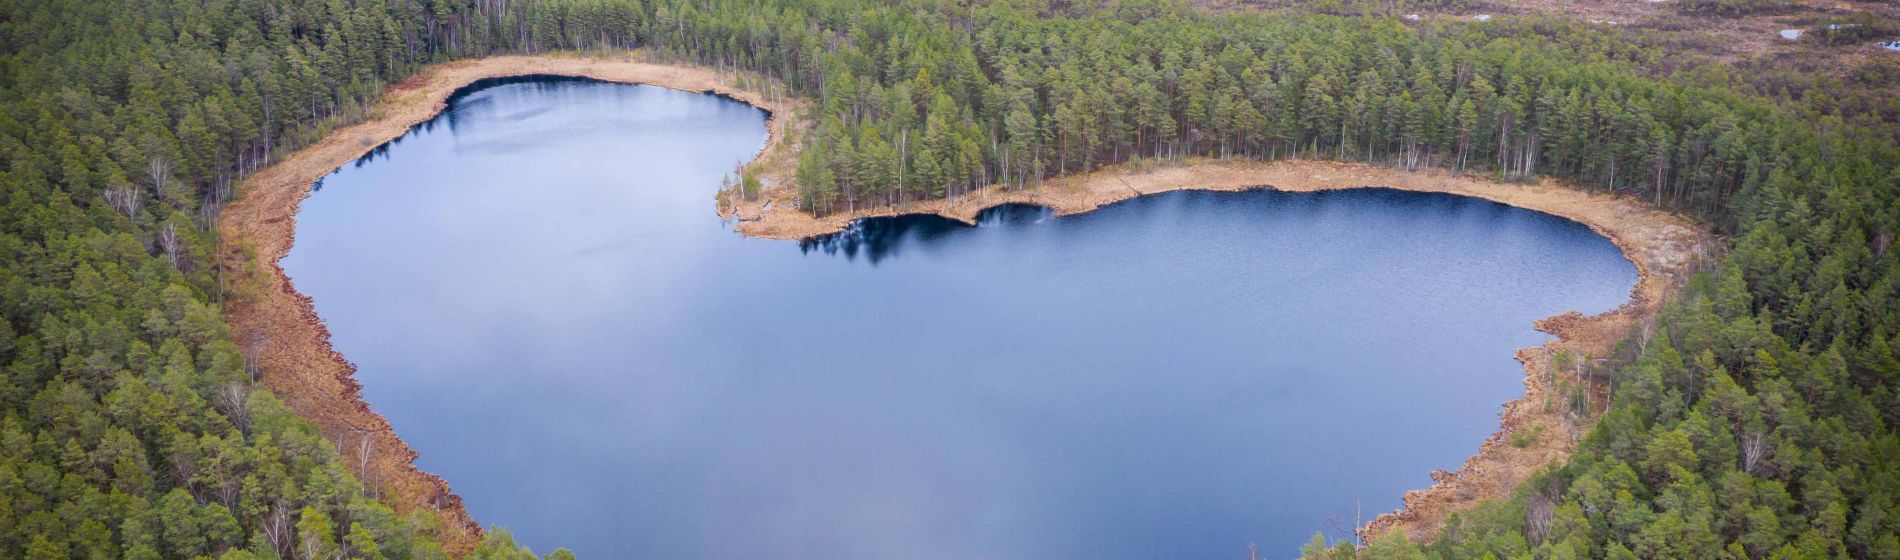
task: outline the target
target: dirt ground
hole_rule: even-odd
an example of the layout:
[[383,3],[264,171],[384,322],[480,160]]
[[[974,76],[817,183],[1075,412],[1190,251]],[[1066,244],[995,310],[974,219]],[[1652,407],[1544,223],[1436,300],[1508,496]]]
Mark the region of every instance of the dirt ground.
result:
[[479,79],[534,74],[584,76],[608,81],[649,84],[687,91],[720,93],[774,112],[760,162],[794,161],[776,156],[787,114],[773,109],[793,106],[735,83],[732,78],[709,69],[643,62],[635,57],[607,59],[570,56],[507,56],[430,66],[411,79],[391,87],[368,121],[334,130],[317,143],[244,180],[237,199],[221,216],[221,262],[239,282],[238,296],[226,308],[226,318],[251,360],[261,368],[261,381],[301,415],[318,425],[368,487],[389,499],[399,513],[431,512],[442,522],[441,542],[452,555],[463,556],[478,544],[482,531],[444,480],[413,466],[417,455],[361,397],[354,365],[331,347],[329,332],[307,296],[299,293],[278,263],[292,247],[297,209],[316,181],[440,112],[454,91]]
[[[1423,22],[1469,21],[1481,16],[1556,16],[1613,29],[1637,29],[1660,32],[1650,37],[1664,53],[1671,69],[1698,57],[1722,63],[1783,64],[1798,60],[1798,67],[1811,71],[1846,74],[1863,62],[1875,59],[1900,61],[1900,53],[1874,45],[1873,40],[1896,40],[1900,36],[1884,37],[1849,45],[1828,45],[1810,39],[1790,40],[1780,37],[1780,31],[1788,29],[1810,30],[1818,26],[1841,21],[1856,13],[1872,14],[1894,26],[1900,26],[1900,2],[1889,0],[1788,0],[1784,6],[1737,15],[1682,11],[1677,0],[1464,0],[1456,2],[1423,2],[1392,7],[1389,16]],[[1311,4],[1300,0],[1190,0],[1193,5],[1212,12],[1255,11],[1302,11],[1312,9]]]
[[[292,247],[296,211],[315,181],[440,112],[455,89],[483,78],[533,74],[567,75],[723,94],[772,111],[767,144],[750,166],[770,187],[757,202],[709,201],[709,210],[737,220],[737,231],[757,238],[796,239],[838,231],[860,217],[929,212],[969,222],[983,209],[1002,203],[1040,204],[1066,216],[1136,196],[1181,189],[1232,190],[1267,188],[1297,191],[1376,187],[1471,196],[1573,219],[1610,238],[1633,262],[1641,275],[1628,303],[1610,312],[1588,318],[1572,313],[1540,321],[1537,327],[1558,337],[1547,345],[1516,352],[1525,369],[1526,395],[1503,406],[1501,426],[1458,471],[1434,472],[1434,486],[1406,493],[1403,509],[1378,516],[1361,531],[1369,536],[1397,529],[1420,539],[1434,534],[1446,515],[1507,494],[1533,470],[1568,455],[1587,424],[1572,422],[1543,406],[1557,391],[1544,381],[1550,355],[1561,350],[1602,357],[1633,327],[1647,323],[1716,243],[1697,224],[1634,200],[1593,193],[1547,181],[1532,185],[1509,184],[1439,171],[1406,171],[1366,165],[1309,161],[1262,163],[1197,162],[1145,172],[1119,168],[1043,182],[1040,188],[1010,191],[994,187],[958,198],[816,218],[794,209],[795,189],[788,180],[795,162],[802,105],[751,89],[757,83],[707,69],[647,62],[635,56],[608,59],[558,55],[498,57],[433,66],[390,90],[369,121],[332,131],[322,141],[247,179],[221,220],[223,263],[240,282],[239,296],[227,308],[227,319],[251,358],[260,366],[264,383],[329,436],[365,483],[391,499],[401,513],[430,511],[442,520],[444,546],[459,557],[479,541],[480,529],[445,480],[414,467],[416,454],[361,397],[354,366],[332,348],[323,321],[277,263]],[[1512,435],[1540,430],[1543,435],[1522,446],[1509,444]]]
[[1814,66],[1842,70],[1867,57],[1890,56],[1900,59],[1900,54],[1884,50],[1869,41],[1854,45],[1828,46],[1811,40],[1788,40],[1778,34],[1785,29],[1807,30],[1863,12],[1900,22],[1900,2],[1859,0],[1792,0],[1784,7],[1735,16],[1681,12],[1677,0],[1498,0],[1462,10],[1419,13],[1421,19],[1467,19],[1478,14],[1511,15],[1556,15],[1605,26],[1680,32],[1682,42],[1668,46],[1693,51],[1730,63],[1765,57],[1798,57]]

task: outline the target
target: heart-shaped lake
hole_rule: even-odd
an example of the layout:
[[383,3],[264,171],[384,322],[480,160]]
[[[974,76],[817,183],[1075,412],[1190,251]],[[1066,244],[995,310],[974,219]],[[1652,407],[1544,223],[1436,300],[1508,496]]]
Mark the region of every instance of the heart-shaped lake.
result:
[[1356,517],[1397,508],[1402,491],[1429,485],[1429,470],[1456,468],[1497,425],[1499,406],[1523,393],[1513,350],[1543,341],[1532,321],[1565,311],[1603,312],[1626,301],[1636,272],[1611,243],[1574,222],[1476,199],[1372,189],[1307,194],[1186,192],[1137,198],[1087,214],[1053,219],[1035,208],[999,207],[976,228],[920,217],[867,221],[851,235],[799,243],[741,238],[711,212],[719,180],[765,141],[763,112],[722,97],[560,78],[497,84],[456,98],[445,113],[385,150],[326,179],[298,214],[297,245],[282,264],[328,323],[337,349],[359,365],[366,398],[421,452],[420,467],[447,477],[481,522],[506,526],[540,551],[566,545],[587,558],[820,559],[1241,558],[1250,542],[1281,558],[1318,530],[1342,537]]

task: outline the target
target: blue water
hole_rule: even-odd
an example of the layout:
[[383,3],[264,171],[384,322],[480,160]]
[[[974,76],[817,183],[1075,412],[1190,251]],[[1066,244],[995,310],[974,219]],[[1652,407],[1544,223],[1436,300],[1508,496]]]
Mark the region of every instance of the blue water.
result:
[[1374,189],[1321,193],[1177,193],[1143,197],[1070,218],[1019,205],[990,210],[978,228],[922,217],[867,221],[850,234],[800,243],[742,238],[712,213],[719,179],[764,142],[763,112],[702,94],[573,80],[530,80],[477,89],[388,149],[328,177],[299,213],[297,244],[283,265],[329,323],[337,349],[359,366],[367,400],[421,453],[420,467],[446,477],[481,522],[508,527],[540,552],[567,545],[586,558],[740,559],[1239,559],[1255,541],[1266,557],[1284,558],[1319,530],[1341,539],[1357,518],[1397,508],[1402,491],[1429,486],[1429,470],[1456,468],[1496,426],[1500,405],[1523,392],[1513,350],[1543,341],[1532,321],[1569,310],[1604,312],[1625,301],[1636,273],[1608,241],[1573,222],[1475,199]]

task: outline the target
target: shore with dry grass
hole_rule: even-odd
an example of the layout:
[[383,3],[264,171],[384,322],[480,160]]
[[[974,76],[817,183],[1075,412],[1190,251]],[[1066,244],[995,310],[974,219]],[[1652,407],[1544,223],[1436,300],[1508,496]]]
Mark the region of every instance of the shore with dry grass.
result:
[[1551,358],[1561,352],[1586,359],[1608,357],[1629,332],[1654,320],[1661,308],[1715,246],[1714,239],[1695,223],[1632,198],[1590,192],[1548,180],[1532,184],[1512,184],[1437,170],[1408,171],[1364,164],[1301,160],[1265,163],[1202,161],[1151,170],[1117,168],[1045,181],[1037,188],[1014,190],[992,187],[952,200],[937,200],[816,217],[794,208],[795,191],[780,189],[728,211],[740,221],[737,230],[749,236],[795,240],[839,231],[862,218],[929,213],[971,224],[984,209],[1009,203],[1049,206],[1057,215],[1079,214],[1137,196],[1180,190],[1238,191],[1265,188],[1298,192],[1374,187],[1469,196],[1559,216],[1583,224],[1612,241],[1636,267],[1639,277],[1628,302],[1609,312],[1587,317],[1574,312],[1538,321],[1536,328],[1557,337],[1543,346],[1521,349],[1514,356],[1524,367],[1525,395],[1503,405],[1500,427],[1458,470],[1432,472],[1433,486],[1405,493],[1404,508],[1377,516],[1360,531],[1369,538],[1397,529],[1416,539],[1431,539],[1448,515],[1468,509],[1483,500],[1504,498],[1536,469],[1568,457],[1593,418],[1578,419],[1546,405],[1564,398],[1551,382]]
[[[1503,406],[1501,426],[1458,471],[1433,473],[1436,485],[1404,495],[1405,508],[1377,517],[1362,530],[1369,536],[1399,529],[1419,539],[1433,534],[1445,517],[1485,499],[1503,497],[1535,469],[1568,456],[1586,423],[1572,422],[1543,406],[1557,391],[1544,381],[1551,356],[1558,352],[1604,357],[1633,328],[1650,321],[1714,243],[1696,224],[1638,201],[1588,192],[1547,181],[1528,186],[1436,171],[1408,171],[1358,164],[1306,161],[1263,163],[1199,162],[1152,170],[1117,168],[1047,181],[1036,189],[1010,190],[994,187],[956,198],[817,217],[795,209],[796,190],[789,181],[795,162],[802,104],[751,89],[761,83],[702,68],[649,62],[636,55],[608,58],[562,55],[497,57],[435,65],[392,87],[367,121],[339,129],[243,182],[238,199],[221,215],[222,262],[244,287],[226,308],[226,318],[247,353],[261,369],[261,381],[332,439],[360,478],[403,513],[430,512],[442,521],[441,541],[453,555],[471,551],[482,533],[445,480],[414,467],[416,454],[362,398],[354,366],[332,348],[326,325],[278,264],[293,245],[297,209],[317,180],[440,113],[454,91],[482,79],[526,75],[574,76],[723,95],[769,110],[768,140],[750,167],[771,185],[756,201],[709,201],[709,209],[738,220],[737,231],[757,238],[798,239],[840,231],[856,219],[926,212],[964,221],[999,203],[1047,205],[1060,215],[1081,213],[1136,196],[1185,189],[1234,191],[1261,188],[1301,191],[1372,187],[1472,196],[1575,220],[1612,240],[1636,266],[1640,277],[1628,303],[1611,312],[1589,317],[1570,314],[1539,321],[1538,327],[1557,336],[1551,343],[1516,353],[1525,368],[1526,395]],[[1514,434],[1546,433],[1523,446],[1506,443]]]
[[413,465],[418,454],[362,399],[353,364],[332,348],[327,328],[309,298],[298,291],[278,263],[293,247],[296,212],[316,181],[439,114],[455,91],[481,79],[530,75],[562,75],[658,86],[685,91],[720,94],[773,112],[767,124],[770,133],[757,161],[777,161],[779,138],[797,107],[735,83],[734,77],[703,68],[645,62],[636,56],[601,58],[557,55],[492,57],[430,66],[406,81],[393,85],[366,121],[334,130],[320,141],[247,178],[239,187],[239,196],[220,216],[221,262],[240,286],[226,308],[226,319],[247,355],[260,369],[260,381],[331,439],[365,486],[380,494],[401,514],[427,512],[442,522],[437,537],[450,553],[459,557],[474,549],[482,531],[446,481]]

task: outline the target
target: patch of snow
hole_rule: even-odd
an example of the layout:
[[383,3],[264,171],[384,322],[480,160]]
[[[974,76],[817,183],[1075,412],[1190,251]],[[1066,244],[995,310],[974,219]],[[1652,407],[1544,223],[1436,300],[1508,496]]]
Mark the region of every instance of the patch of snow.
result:
[[1804,30],[1798,29],[1784,29],[1779,32],[1779,36],[1783,39],[1790,40],[1798,40],[1802,35]]
[[1419,21],[1422,17],[1418,14],[1409,14],[1404,16],[1404,19],[1412,21]]
[[1889,41],[1877,42],[1876,45],[1889,50],[1900,51],[1900,40],[1891,40]]
[[1831,24],[1826,27],[1827,30],[1834,30],[1854,28],[1860,27],[1860,24],[1853,24]]
[[1493,17],[1489,14],[1480,14],[1472,17],[1473,19],[1481,22],[1488,21]]

